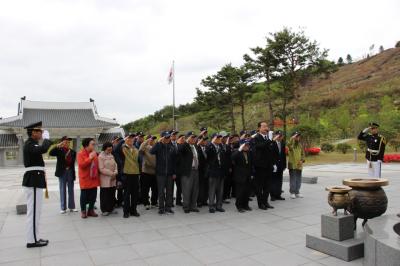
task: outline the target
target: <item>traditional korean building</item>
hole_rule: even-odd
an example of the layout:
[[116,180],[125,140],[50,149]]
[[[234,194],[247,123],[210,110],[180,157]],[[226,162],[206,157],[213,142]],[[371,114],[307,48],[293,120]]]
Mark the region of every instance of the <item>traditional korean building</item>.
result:
[[92,99],[88,102],[52,102],[30,101],[23,97],[18,105],[17,115],[12,117],[4,118],[0,118],[0,166],[22,164],[22,150],[24,141],[28,138],[24,127],[35,122],[42,121],[43,127],[49,131],[51,139],[56,141],[63,136],[67,136],[73,138],[73,145],[75,150],[79,150],[82,138],[93,137],[96,139],[99,146],[105,142],[110,140],[115,136],[124,136],[124,130],[119,127],[119,123],[114,119],[102,117],[98,114],[97,107]]

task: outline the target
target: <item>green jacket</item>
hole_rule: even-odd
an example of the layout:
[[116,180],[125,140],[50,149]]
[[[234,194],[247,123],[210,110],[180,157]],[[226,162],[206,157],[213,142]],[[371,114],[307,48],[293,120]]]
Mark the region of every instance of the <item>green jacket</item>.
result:
[[304,150],[302,146],[299,142],[292,138],[288,141],[287,146],[289,150],[288,153],[289,154],[288,169],[291,169],[302,170],[303,166],[302,166],[304,159]]

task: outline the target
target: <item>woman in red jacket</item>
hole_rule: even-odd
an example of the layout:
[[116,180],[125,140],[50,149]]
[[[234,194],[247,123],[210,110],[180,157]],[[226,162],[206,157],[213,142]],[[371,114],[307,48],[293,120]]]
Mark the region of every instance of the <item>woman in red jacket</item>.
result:
[[[95,150],[95,140],[92,138],[85,138],[82,142],[83,147],[77,155],[78,167],[79,182],[81,190],[80,200],[81,210],[81,218],[87,218],[88,216],[95,217],[99,216],[94,212],[94,206],[97,196],[97,188],[100,184],[98,170],[98,159],[97,154]],[[88,204],[88,210],[85,209]]]

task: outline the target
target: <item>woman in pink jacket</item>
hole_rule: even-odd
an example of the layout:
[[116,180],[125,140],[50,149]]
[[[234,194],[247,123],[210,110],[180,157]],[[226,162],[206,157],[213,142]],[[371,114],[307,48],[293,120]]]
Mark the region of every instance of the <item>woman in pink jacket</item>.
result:
[[117,165],[113,155],[112,156],[112,151],[113,147],[111,142],[107,142],[103,144],[102,151],[98,158],[99,163],[100,181],[100,208],[102,212],[102,215],[107,216],[111,213],[114,213],[115,200],[116,182],[116,177],[118,173]]

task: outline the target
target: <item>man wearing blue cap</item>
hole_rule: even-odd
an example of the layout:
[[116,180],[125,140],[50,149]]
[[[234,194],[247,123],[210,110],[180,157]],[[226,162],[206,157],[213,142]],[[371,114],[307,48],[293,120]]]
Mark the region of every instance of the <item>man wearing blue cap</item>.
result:
[[199,190],[199,156],[197,150],[195,146],[196,142],[196,136],[193,131],[186,132],[186,141],[183,137],[178,139],[178,154],[180,158],[181,178],[181,182],[183,198],[183,209],[185,213],[194,212],[200,212],[197,208],[197,202]]
[[[49,132],[46,130],[42,131],[42,121],[26,126],[25,128],[29,138],[25,143],[23,149],[23,157],[25,169],[22,186],[24,187],[27,203],[27,248],[41,247],[48,245],[49,241],[45,240],[39,238],[39,222],[41,214],[43,195],[43,189],[47,189],[47,184],[45,174],[45,165],[42,154],[46,153],[50,147],[52,143],[50,140]],[[43,142],[40,146],[39,141],[43,139]]]
[[206,149],[208,167],[209,185],[209,213],[215,213],[215,211],[224,212],[226,211],[222,208],[223,200],[223,193],[224,181],[223,162],[224,156],[221,144],[222,135],[215,133],[212,136],[212,140]]
[[253,177],[253,169],[251,161],[251,157],[249,153],[250,146],[250,142],[246,139],[240,140],[240,145],[239,149],[234,151],[232,154],[233,175],[233,179],[235,183],[236,195],[236,200],[235,204],[237,209],[240,213],[253,210],[249,206],[250,181]]
[[171,134],[167,131],[162,131],[160,140],[151,148],[150,153],[156,155],[156,170],[158,190],[159,204],[159,214],[161,215],[166,213],[171,214],[175,213],[172,209],[173,203],[173,182],[176,177],[176,151],[171,142]]

